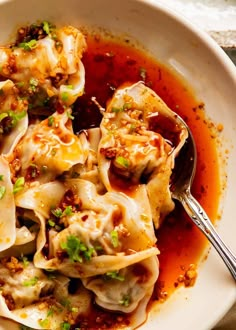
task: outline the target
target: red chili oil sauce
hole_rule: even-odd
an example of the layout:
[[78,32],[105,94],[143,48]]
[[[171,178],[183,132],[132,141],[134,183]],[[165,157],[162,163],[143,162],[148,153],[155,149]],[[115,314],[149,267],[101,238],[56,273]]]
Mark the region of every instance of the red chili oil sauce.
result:
[[[193,194],[204,208],[213,222],[216,220],[218,208],[220,189],[215,139],[211,136],[208,122],[205,117],[202,102],[197,101],[190,89],[175,74],[139,49],[131,46],[128,40],[122,43],[96,36],[87,36],[88,48],[82,59],[85,68],[86,76],[85,94],[79,98],[74,107],[74,127],[75,131],[98,126],[101,120],[101,115],[97,106],[91,101],[91,97],[96,97],[97,102],[105,108],[107,101],[118,87],[127,81],[133,83],[142,80],[162,98],[170,108],[182,116],[189,125],[195,138],[198,154],[198,165],[192,190]],[[157,246],[160,251],[159,259],[160,263],[160,275],[153,296],[153,300],[161,300],[160,291],[171,294],[179,284],[177,280],[179,275],[183,275],[190,264],[197,264],[207,243],[203,235],[188,218],[180,205],[176,205],[175,209],[166,219],[156,234],[158,239]],[[113,320],[110,314],[95,308],[93,320],[86,320],[91,328],[96,329],[96,318],[102,315],[102,319]],[[127,318],[122,318],[121,322],[129,322]]]

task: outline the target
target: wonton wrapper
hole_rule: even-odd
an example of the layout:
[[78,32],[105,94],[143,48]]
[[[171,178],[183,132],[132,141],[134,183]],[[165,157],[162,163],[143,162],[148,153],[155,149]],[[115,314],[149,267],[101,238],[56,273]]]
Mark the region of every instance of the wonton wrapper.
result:
[[50,213],[51,207],[57,205],[64,195],[66,190],[62,182],[56,181],[51,182],[40,185],[36,185],[38,186],[30,188],[28,190],[17,193],[15,200],[16,206],[26,209],[32,210],[36,212],[41,214],[45,218],[49,217]]

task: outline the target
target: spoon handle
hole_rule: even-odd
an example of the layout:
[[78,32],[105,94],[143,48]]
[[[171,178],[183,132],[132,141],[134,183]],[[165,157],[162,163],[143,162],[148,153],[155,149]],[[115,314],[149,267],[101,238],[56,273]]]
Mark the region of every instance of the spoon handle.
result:
[[192,196],[190,191],[186,189],[186,191],[182,193],[179,199],[188,215],[192,220],[205,235],[215,248],[225,263],[232,275],[236,281],[236,257],[219,236],[210,220],[204,210],[194,197]]

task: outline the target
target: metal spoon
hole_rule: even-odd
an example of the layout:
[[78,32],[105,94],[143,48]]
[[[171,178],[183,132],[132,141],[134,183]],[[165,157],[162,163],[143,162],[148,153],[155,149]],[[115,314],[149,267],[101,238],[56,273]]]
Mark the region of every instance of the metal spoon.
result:
[[236,257],[219,236],[210,220],[202,207],[192,195],[190,190],[195,173],[197,160],[197,154],[194,139],[189,127],[182,118],[177,115],[177,120],[180,120],[187,130],[189,135],[183,147],[175,160],[175,166],[173,172],[170,188],[173,198],[180,201],[188,215],[197,226],[205,235],[215,248],[216,250],[222,258],[235,280],[236,280]]

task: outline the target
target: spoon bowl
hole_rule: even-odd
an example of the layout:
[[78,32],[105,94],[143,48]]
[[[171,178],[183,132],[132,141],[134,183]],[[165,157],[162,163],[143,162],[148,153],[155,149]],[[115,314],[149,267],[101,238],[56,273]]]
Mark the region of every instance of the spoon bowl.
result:
[[172,174],[170,187],[172,198],[180,202],[191,219],[204,234],[212,244],[228,268],[235,281],[236,279],[236,257],[226,244],[224,242],[215,229],[211,221],[202,207],[190,192],[196,169],[197,159],[197,155],[195,141],[190,129],[183,119],[176,114],[177,120],[181,122],[188,132],[188,136],[184,145],[180,151],[175,161],[175,165]]

